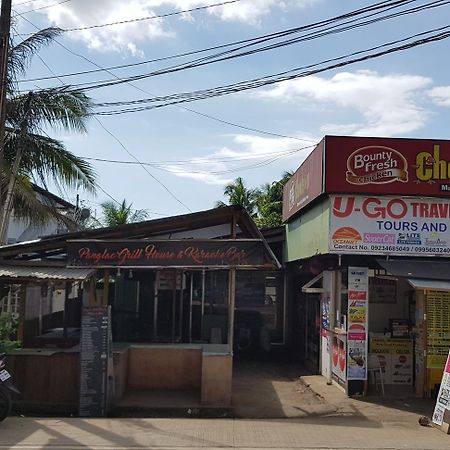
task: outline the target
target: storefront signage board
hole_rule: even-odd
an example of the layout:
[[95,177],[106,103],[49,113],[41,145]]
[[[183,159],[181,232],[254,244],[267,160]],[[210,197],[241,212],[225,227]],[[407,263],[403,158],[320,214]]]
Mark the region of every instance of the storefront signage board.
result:
[[434,423],[438,425],[442,425],[445,421],[448,425],[450,422],[450,350],[449,352],[444,369],[439,392],[432,419]]
[[197,267],[268,267],[272,264],[266,260],[263,242],[259,240],[200,240],[187,239],[183,240],[157,240],[153,241],[143,240],[99,240],[69,241],[68,246],[67,267],[92,267],[96,268],[127,267],[180,267],[184,268]]
[[330,197],[331,204],[330,221],[330,236],[329,249],[330,253],[346,254],[380,254],[422,256],[450,256],[450,202],[444,199],[430,198],[407,198],[386,196],[382,197],[366,196],[340,195]]
[[426,139],[406,139],[326,136],[325,141],[325,193],[366,193],[387,195],[438,196],[450,197],[450,141]]
[[369,285],[368,268],[358,267],[348,267],[348,304],[347,321],[348,325],[347,336],[347,380],[367,380],[368,343],[368,327]]
[[285,185],[283,191],[283,221],[289,218],[316,198],[323,192],[323,140],[316,147],[305,160]]
[[326,136],[302,164],[285,186],[283,193],[283,220],[287,220],[322,194],[352,193],[354,194],[450,197],[450,140],[415,139],[377,138],[338,136]]

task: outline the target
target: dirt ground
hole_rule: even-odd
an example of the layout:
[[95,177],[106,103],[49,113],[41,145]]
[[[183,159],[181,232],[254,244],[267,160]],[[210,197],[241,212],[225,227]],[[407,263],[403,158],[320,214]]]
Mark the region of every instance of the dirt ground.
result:
[[295,417],[305,417],[316,414],[332,413],[336,408],[329,404],[302,381],[300,377],[307,373],[296,363],[249,361],[237,361],[234,366],[233,381],[233,392],[232,403],[235,417],[244,418],[272,418]]
[[334,386],[328,386],[325,379],[318,375],[312,375],[299,365],[285,362],[237,361],[234,366],[233,389],[233,395],[232,399],[234,416],[238,418],[254,419],[273,418],[312,418],[323,417],[332,418],[352,416],[380,422],[417,422],[417,418],[423,415],[431,417],[435,402],[431,399],[422,399],[409,396],[384,397],[377,395],[350,398],[342,391]]

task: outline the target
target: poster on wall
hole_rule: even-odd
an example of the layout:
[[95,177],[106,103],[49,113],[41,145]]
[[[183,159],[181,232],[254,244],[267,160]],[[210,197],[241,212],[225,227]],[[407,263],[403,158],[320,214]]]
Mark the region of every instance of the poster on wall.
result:
[[436,403],[432,419],[435,424],[439,425],[443,425],[444,421],[448,424],[450,421],[450,351],[449,351],[446,362]]
[[336,375],[341,381],[346,381],[346,341],[345,336],[336,335],[333,336],[332,355],[332,373]]
[[370,342],[370,353],[377,357],[383,371],[385,384],[402,385],[412,385],[413,375],[413,341],[409,339],[395,339],[380,337],[378,338],[372,338]]
[[411,256],[450,256],[450,204],[448,200],[432,198],[373,197],[365,196],[340,195],[331,197],[330,230],[329,253],[410,255]]
[[369,282],[369,293],[370,303],[391,303],[393,304],[397,302],[397,280],[393,279],[389,279],[380,277],[370,277]]
[[444,367],[450,345],[450,336],[448,331],[450,328],[450,292],[445,291],[429,290],[427,293],[427,306],[426,310],[427,324],[427,338],[426,367],[430,369],[441,369]]
[[369,285],[368,268],[358,267],[348,267],[348,302],[347,321],[348,325],[347,344],[347,380],[367,380],[367,368],[368,344],[367,340],[368,334],[368,304]]

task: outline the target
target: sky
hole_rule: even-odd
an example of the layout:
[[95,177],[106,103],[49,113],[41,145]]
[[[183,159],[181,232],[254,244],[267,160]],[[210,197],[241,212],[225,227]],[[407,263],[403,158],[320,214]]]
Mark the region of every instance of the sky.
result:
[[[287,171],[295,171],[320,139],[326,134],[368,136],[450,139],[450,37],[441,40],[334,68],[329,60],[346,56],[345,62],[360,56],[385,50],[384,44],[400,40],[389,49],[430,35],[413,36],[449,25],[450,1],[408,0],[395,8],[380,10],[370,17],[353,16],[354,22],[333,22],[244,48],[250,50],[284,41],[282,46],[217,62],[170,72],[162,70],[232,49],[236,46],[222,46],[321,22],[371,5],[389,2],[346,0],[127,0],[14,0],[12,38],[16,44],[38,29],[54,26],[67,30],[34,58],[20,86],[21,91],[65,85],[84,88],[95,104],[122,102],[117,105],[96,106],[85,135],[48,129],[48,134],[61,140],[72,153],[88,159],[96,172],[99,186],[96,196],[80,191],[54,192],[74,203],[78,194],[83,206],[91,208],[93,215],[99,217],[102,202],[113,199],[120,202],[124,199],[135,209],[146,209],[150,219],[210,209],[219,200],[226,201],[223,192],[224,186],[240,176],[251,189],[278,180]],[[165,96],[217,88],[255,79],[273,80],[256,88],[173,105]],[[396,16],[357,27],[349,26],[389,15]],[[297,69],[309,66],[324,69],[308,75]],[[271,77],[282,72],[296,77],[276,81]],[[142,99],[155,99],[137,104],[127,103]],[[98,88],[103,81],[115,82]],[[431,33],[449,32],[449,28]]]

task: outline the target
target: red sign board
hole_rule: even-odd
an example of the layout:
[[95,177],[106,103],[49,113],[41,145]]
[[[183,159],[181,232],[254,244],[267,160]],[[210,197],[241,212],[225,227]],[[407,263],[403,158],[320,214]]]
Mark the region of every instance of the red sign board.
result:
[[359,194],[450,197],[450,140],[352,137],[344,136],[326,136],[317,146],[299,168],[284,187],[283,196],[283,221],[287,220],[316,198],[325,193],[330,194],[361,193]]
[[289,218],[320,195],[323,191],[323,141],[321,141],[310,154],[286,184],[283,191],[283,221]]
[[259,240],[246,240],[242,239],[230,240],[219,239],[201,240],[188,239],[182,240],[159,240],[151,241],[144,239],[140,240],[78,240],[68,241],[67,267],[91,267],[95,268],[120,267],[145,267],[149,268],[168,267],[268,267],[272,266],[273,262],[268,260],[265,251],[263,241]]
[[325,193],[355,193],[422,196],[450,196],[450,141],[426,139],[405,139],[326,136],[325,141]]

